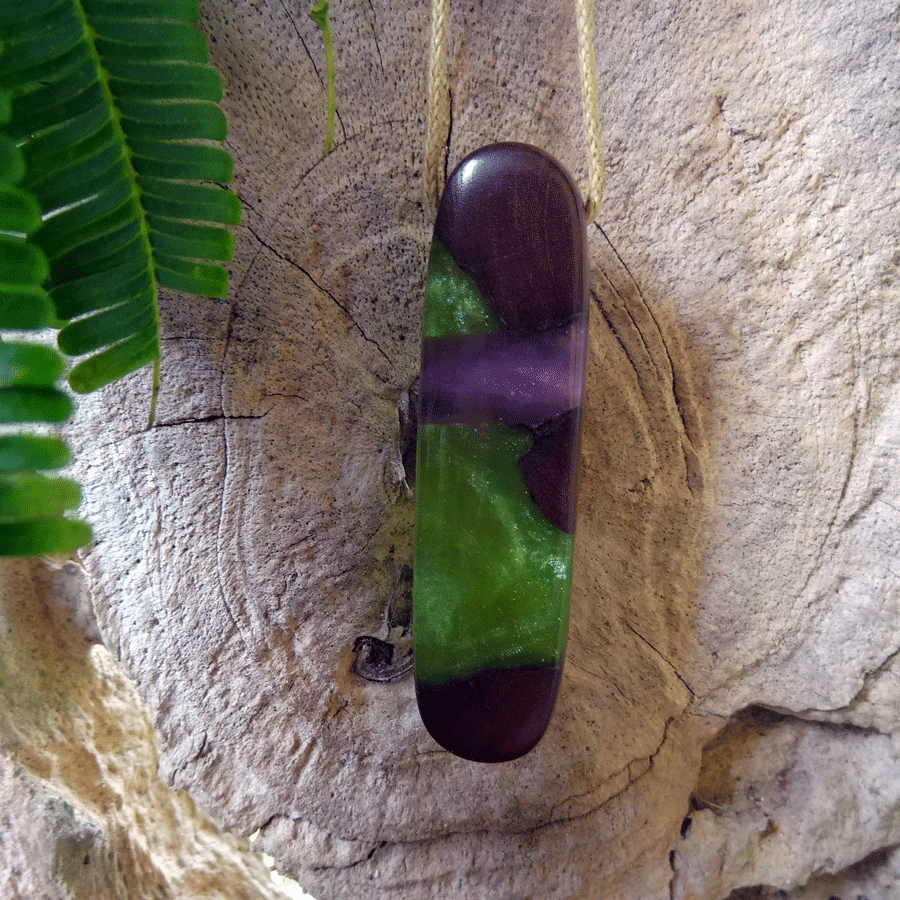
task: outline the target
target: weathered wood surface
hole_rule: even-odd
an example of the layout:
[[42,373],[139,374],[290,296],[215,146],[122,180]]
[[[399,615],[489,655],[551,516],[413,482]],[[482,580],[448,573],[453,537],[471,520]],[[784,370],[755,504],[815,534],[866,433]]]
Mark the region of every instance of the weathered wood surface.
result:
[[99,639],[84,571],[76,562],[48,566],[31,560],[4,561],[0,571],[0,869],[0,895],[6,900],[121,900],[170,897],[227,900],[284,900],[259,855],[250,852],[246,841],[220,832],[184,791],[173,791],[157,774],[159,745],[152,714]]
[[[421,201],[429,8],[422,2],[332,4],[339,111],[334,152],[320,160],[324,125],[320,38],[299,4],[210,0],[202,5],[216,63],[227,79],[231,146],[245,212],[229,302],[163,299],[164,371],[158,426],[146,433],[146,378],[140,377],[83,404],[73,431],[96,543],[84,557],[102,636],[157,713],[163,778],[188,790],[222,827],[245,834],[262,827],[261,845],[316,898],[725,898],[734,888],[763,884],[825,897],[852,882],[824,878],[900,840],[898,549],[900,542],[897,236],[900,219],[900,21],[891,1],[651,4],[636,0],[597,5],[597,54],[607,153],[608,197],[589,238],[593,274],[590,349],[570,647],[559,704],[545,741],[524,760],[492,767],[466,763],[439,750],[418,722],[410,675],[378,685],[352,672],[357,636],[387,637],[386,605],[403,594],[414,529],[401,412],[418,371],[419,311],[431,225]],[[500,0],[451,5],[449,166],[475,147],[501,138],[538,143],[586,183],[573,3]]]

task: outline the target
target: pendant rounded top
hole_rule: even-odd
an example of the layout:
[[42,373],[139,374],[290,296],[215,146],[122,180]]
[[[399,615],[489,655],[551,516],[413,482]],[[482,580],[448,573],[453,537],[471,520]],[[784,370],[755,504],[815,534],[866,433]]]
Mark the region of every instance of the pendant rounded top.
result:
[[484,146],[465,157],[450,176],[442,196],[435,225],[435,236],[448,250],[458,265],[473,276],[483,296],[509,332],[530,333],[556,327],[584,313],[587,279],[586,226],[580,193],[568,173],[553,157],[537,147],[525,143],[505,142]]

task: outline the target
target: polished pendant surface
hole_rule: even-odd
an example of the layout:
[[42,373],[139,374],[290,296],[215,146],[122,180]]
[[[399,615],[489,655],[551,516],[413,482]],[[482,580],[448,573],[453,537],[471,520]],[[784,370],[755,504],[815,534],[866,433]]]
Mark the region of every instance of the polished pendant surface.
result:
[[422,720],[439,745],[464,758],[487,763],[516,759],[537,745],[550,720],[562,671],[568,623],[576,481],[588,311],[585,222],[579,193],[563,168],[543,151],[525,144],[505,143],[487,146],[464,158],[448,181],[439,207],[429,261],[424,311],[416,474],[416,538],[413,595],[413,634],[416,693]]

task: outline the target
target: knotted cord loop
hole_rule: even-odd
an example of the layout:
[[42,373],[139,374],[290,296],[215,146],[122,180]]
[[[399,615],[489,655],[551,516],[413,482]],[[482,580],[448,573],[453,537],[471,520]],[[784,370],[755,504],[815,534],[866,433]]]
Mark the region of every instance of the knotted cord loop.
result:
[[[449,0],[432,0],[431,31],[430,37],[425,160],[423,178],[426,202],[431,215],[435,216],[443,185],[442,178],[447,149],[444,137],[449,129],[450,115],[450,96],[446,64]],[[588,152],[588,194],[584,203],[587,222],[592,222],[598,214],[605,192],[605,171],[594,47],[595,28],[593,18],[593,0],[575,0],[584,131]]]

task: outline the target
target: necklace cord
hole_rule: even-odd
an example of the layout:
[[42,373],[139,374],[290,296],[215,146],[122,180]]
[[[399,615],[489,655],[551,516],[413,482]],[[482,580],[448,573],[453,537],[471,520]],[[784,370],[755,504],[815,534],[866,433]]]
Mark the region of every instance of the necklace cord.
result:
[[429,73],[428,82],[426,147],[424,173],[423,177],[426,202],[431,219],[435,218],[439,199],[443,189],[442,176],[448,149],[445,138],[450,128],[450,99],[446,60],[446,46],[449,0],[432,0],[431,30],[429,48]]
[[586,222],[593,222],[599,212],[605,192],[605,166],[598,95],[599,96],[594,49],[595,27],[593,17],[593,0],[576,0],[576,10],[583,113],[583,125],[588,151],[589,181],[588,195],[585,201]]
[[[425,160],[423,179],[426,203],[430,216],[434,218],[442,189],[443,174],[447,151],[445,136],[450,127],[450,95],[446,61],[449,0],[431,0],[431,29],[429,47],[429,63]],[[605,193],[605,170],[594,46],[595,29],[593,17],[593,0],[575,0],[584,131],[588,153],[588,194],[584,202],[586,219],[589,225],[597,216]]]

